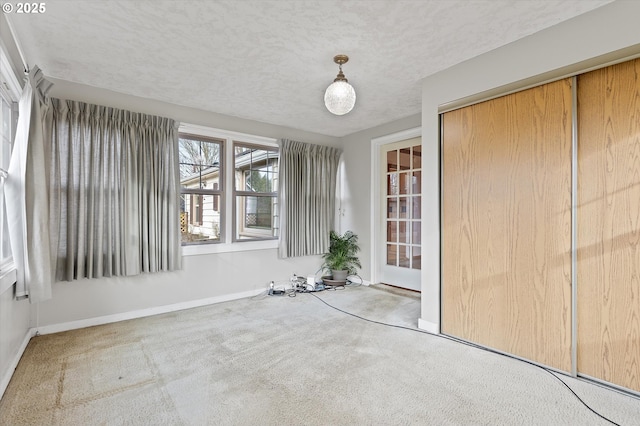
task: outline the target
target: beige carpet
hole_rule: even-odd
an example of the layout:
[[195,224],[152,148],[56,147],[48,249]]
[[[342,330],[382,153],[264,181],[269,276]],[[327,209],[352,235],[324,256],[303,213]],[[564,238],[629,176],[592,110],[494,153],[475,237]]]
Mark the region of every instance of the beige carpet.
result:
[[[610,425],[588,410],[559,381],[537,367],[431,335],[371,323],[337,312],[306,293],[293,298],[282,296],[247,299],[136,320],[34,338],[29,345],[0,404],[0,425],[414,425]],[[316,294],[335,307],[375,320],[414,328],[419,316],[419,295],[382,286],[370,286]],[[621,425],[640,425],[640,400],[583,381],[562,377],[580,396],[599,412]]]

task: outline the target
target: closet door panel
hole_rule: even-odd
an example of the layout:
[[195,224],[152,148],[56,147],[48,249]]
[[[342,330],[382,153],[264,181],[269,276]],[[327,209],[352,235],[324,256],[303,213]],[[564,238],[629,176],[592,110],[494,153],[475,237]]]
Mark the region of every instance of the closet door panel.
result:
[[571,79],[566,79],[446,113],[443,118],[443,211],[442,329],[444,333],[567,371],[571,368]]
[[640,59],[587,73],[578,77],[578,206],[578,373],[586,375],[640,392],[640,69]]

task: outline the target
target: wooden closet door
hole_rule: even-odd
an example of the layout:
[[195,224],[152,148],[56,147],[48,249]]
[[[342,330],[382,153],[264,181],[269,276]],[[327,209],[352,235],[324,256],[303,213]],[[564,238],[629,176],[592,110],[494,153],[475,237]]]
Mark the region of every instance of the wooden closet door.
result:
[[640,392],[640,77],[640,59],[587,73],[578,77],[578,282],[578,373]]
[[443,118],[443,246],[442,329],[444,333],[522,357],[561,370],[571,370],[571,79],[566,79],[446,113]]

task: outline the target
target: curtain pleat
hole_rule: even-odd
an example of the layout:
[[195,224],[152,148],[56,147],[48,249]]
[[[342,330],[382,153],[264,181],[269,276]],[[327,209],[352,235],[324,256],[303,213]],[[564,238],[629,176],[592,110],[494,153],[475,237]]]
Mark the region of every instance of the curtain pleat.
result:
[[56,256],[56,279],[63,280],[135,275],[143,272],[172,271],[181,267],[178,201],[179,197],[177,123],[170,119],[68,100],[52,99],[50,114],[51,175],[49,191],[51,203],[50,221],[53,235],[52,251]]
[[335,148],[282,139],[280,143],[280,170],[279,185],[280,207],[280,228],[279,257],[284,258],[327,253],[329,245],[329,232],[333,229],[335,213],[335,198],[337,171],[341,151]]

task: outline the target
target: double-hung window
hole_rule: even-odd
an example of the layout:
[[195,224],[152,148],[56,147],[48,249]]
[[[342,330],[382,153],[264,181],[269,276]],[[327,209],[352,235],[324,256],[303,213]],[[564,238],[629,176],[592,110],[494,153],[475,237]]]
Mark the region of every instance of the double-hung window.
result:
[[179,139],[180,181],[181,186],[180,215],[181,236],[183,244],[210,242],[218,242],[222,240],[223,227],[221,206],[223,194],[224,171],[223,164],[224,141],[195,135],[180,134]]
[[179,132],[180,173],[181,190],[180,213],[183,253],[191,254],[277,247],[278,227],[278,146],[275,139],[182,123]]
[[0,45],[0,292],[4,291],[7,285],[12,285],[15,280],[15,272],[8,233],[9,225],[6,212],[6,204],[4,194],[4,186],[7,178],[18,114],[18,105],[20,88],[8,61],[8,57]]
[[278,232],[277,199],[278,177],[278,149],[273,147],[261,146],[238,142],[234,142],[235,202],[235,240],[242,240],[277,238]]

